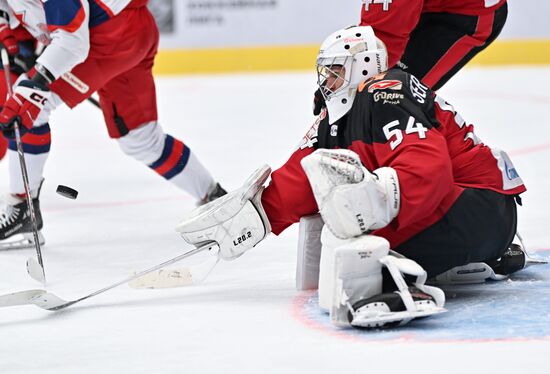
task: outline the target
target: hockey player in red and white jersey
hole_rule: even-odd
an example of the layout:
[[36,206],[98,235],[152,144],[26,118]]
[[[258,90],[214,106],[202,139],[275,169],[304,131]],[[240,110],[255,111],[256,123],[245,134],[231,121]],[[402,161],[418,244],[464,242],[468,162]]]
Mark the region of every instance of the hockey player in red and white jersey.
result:
[[[49,132],[47,125],[49,114],[63,102],[72,108],[88,98],[94,91],[98,93],[109,136],[117,140],[123,152],[148,166],[160,175],[191,195],[201,204],[225,193],[187,145],[164,132],[158,123],[154,80],[152,69],[159,42],[159,34],[154,20],[147,7],[147,0],[0,0],[0,10],[8,17],[11,28],[21,25],[46,47],[27,76],[22,76],[14,88],[14,95],[8,99],[0,113],[0,126],[5,136],[13,139],[13,122],[19,119],[23,133],[32,133],[35,139]],[[31,224],[28,217],[23,185],[17,158],[10,145],[9,157],[10,193],[7,206],[0,220],[0,241],[32,246]],[[44,166],[50,144],[35,145],[32,136],[25,145],[30,188],[37,213],[38,227],[43,227],[38,203],[38,195]]]
[[444,294],[440,289],[425,285],[426,279],[436,277],[456,267],[476,263],[481,264],[486,277],[500,278],[523,267],[524,261],[517,267],[502,266],[516,233],[516,199],[526,189],[506,152],[485,145],[474,133],[473,126],[465,121],[452,106],[413,76],[400,69],[388,69],[386,49],[370,27],[357,26],[335,32],[324,41],[317,59],[318,83],[327,104],[299,147],[285,164],[271,174],[271,182],[264,190],[261,186],[267,178],[269,169],[262,169],[242,188],[192,214],[176,228],[188,242],[197,245],[211,240],[217,242],[221,258],[236,258],[257,244],[270,232],[277,235],[301,219],[320,212],[324,223],[321,236],[322,247],[319,280],[319,303],[322,308],[329,310],[334,323],[368,327],[405,323],[415,318],[443,312]]
[[[360,25],[370,25],[377,35],[385,44],[388,51],[388,67],[397,66],[420,79],[426,85],[435,91],[441,87],[475,56],[486,48],[498,37],[504,26],[507,16],[507,0],[363,0]],[[316,91],[314,98],[314,114],[318,115],[325,104],[320,91]]]

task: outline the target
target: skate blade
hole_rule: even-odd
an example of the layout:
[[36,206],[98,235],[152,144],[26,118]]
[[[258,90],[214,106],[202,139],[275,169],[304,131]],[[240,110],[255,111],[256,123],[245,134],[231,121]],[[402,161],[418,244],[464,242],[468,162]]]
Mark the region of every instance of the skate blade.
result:
[[527,256],[526,255],[526,260],[524,268],[526,268],[533,265],[541,265],[548,264],[548,261],[543,259]]
[[426,317],[446,312],[447,310],[441,307],[435,307],[424,310],[416,311],[389,312],[379,311],[372,311],[364,314],[360,313],[356,314],[350,324],[357,327],[365,327],[369,328],[381,327],[388,323],[397,322],[405,320],[410,320],[423,317]]
[[[12,250],[34,248],[35,245],[33,233],[20,233],[13,236],[7,239],[0,241],[0,251],[7,250]],[[45,244],[45,240],[43,235],[42,235],[41,231],[38,231],[39,243],[41,245]]]

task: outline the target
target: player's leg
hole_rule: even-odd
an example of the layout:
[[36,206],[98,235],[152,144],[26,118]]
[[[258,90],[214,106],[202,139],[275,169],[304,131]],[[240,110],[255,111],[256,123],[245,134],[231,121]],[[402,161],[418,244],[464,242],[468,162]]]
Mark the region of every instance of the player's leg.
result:
[[1,161],[4,157],[7,151],[7,141],[1,134],[0,137],[0,159]]
[[477,16],[462,15],[449,13],[423,13],[417,26],[411,35],[400,64],[403,69],[423,80],[423,82],[435,90],[439,89],[444,84],[477,54],[494,41],[501,31],[505,23],[507,15],[507,4],[505,3],[494,12]]
[[[7,94],[6,81],[3,68],[0,67],[0,107],[4,105]],[[4,158],[7,152],[8,146],[8,140],[4,137],[2,133],[0,133],[0,161]],[[12,73],[11,76],[12,81],[16,80],[18,76]]]
[[[22,248],[34,245],[32,240],[33,230],[26,199],[19,157],[17,153],[17,146],[15,140],[9,138],[7,155],[9,179],[9,188],[8,193],[4,199],[2,209],[0,213],[0,249],[13,248]],[[60,99],[54,94],[40,114],[34,126],[21,139],[29,181],[29,187],[32,198],[38,229],[42,229],[43,223],[39,201],[40,188],[43,180],[44,167],[49,154],[51,143],[51,134],[48,122],[49,114],[55,107],[61,103]],[[40,239],[43,243],[43,235],[39,232]],[[1,87],[5,90],[5,84]],[[2,76],[0,80],[4,81]]]
[[489,190],[473,189],[466,189],[443,218],[435,224],[397,247],[396,251],[417,262],[427,271],[429,277],[433,277],[455,267],[478,262],[491,262],[502,256],[511,244],[516,232],[517,222],[516,204],[514,196],[504,195]]
[[[0,159],[7,153],[9,180],[9,191],[3,199],[3,204],[0,213],[0,248],[19,248],[27,246],[33,246],[33,233],[32,223],[28,214],[28,209],[22,177],[20,164],[15,141],[0,136]],[[43,177],[43,171],[49,152],[51,144],[51,134],[48,122],[49,112],[61,102],[58,97],[53,97],[50,104],[40,115],[32,128],[21,139],[29,180],[29,186],[39,231],[43,227],[42,217],[38,198]],[[36,41],[21,27],[16,30],[19,47],[19,54],[14,58],[10,58],[11,70],[11,82],[15,82],[19,76],[27,71],[33,66],[36,59],[35,50]],[[4,70],[0,70],[0,98],[2,105],[7,95],[6,81],[4,75]],[[43,243],[43,235],[39,232],[39,238]]]
[[154,20],[147,10],[143,8],[141,16],[141,27],[150,29],[150,33],[156,34],[149,46],[149,51],[139,64],[112,79],[98,91],[103,112],[110,137],[117,139],[123,152],[148,166],[158,174],[191,195],[200,203],[205,203],[222,195],[226,192],[216,183],[208,170],[204,167],[190,147],[176,137],[165,133],[157,121],[157,112],[155,82],[152,73],[152,69],[158,45],[158,33]]

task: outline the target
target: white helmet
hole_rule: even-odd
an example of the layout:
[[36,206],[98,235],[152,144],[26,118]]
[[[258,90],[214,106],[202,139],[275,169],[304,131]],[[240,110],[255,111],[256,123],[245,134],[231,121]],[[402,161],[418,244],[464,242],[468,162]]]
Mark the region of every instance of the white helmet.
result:
[[[325,99],[329,115],[330,125],[343,116],[350,110],[357,91],[357,86],[363,81],[387,70],[388,65],[386,48],[382,41],[375,36],[371,26],[353,26],[338,31],[330,35],[322,44],[317,59],[318,86]],[[334,83],[328,88],[326,79],[330,77],[336,77],[335,81],[343,84],[336,87]]]

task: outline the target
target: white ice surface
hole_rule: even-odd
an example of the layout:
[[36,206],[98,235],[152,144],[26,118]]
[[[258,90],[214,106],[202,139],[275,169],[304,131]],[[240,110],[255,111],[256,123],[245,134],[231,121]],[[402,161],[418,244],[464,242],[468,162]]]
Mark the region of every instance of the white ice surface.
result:
[[[272,237],[236,261],[220,264],[202,286],[164,290],[133,290],[124,285],[56,314],[31,306],[0,309],[0,373],[415,373],[549,373],[550,331],[525,337],[521,335],[522,323],[530,325],[541,317],[550,318],[547,300],[538,309],[536,297],[528,302],[532,308],[511,325],[503,322],[502,329],[513,329],[506,339],[487,334],[468,339],[450,332],[445,336],[445,321],[453,321],[452,310],[441,321],[434,318],[428,328],[441,332],[436,339],[417,339],[420,329],[394,333],[398,337],[385,340],[386,332],[359,334],[333,328],[308,317],[304,310],[312,307],[310,294],[294,291],[297,231],[295,226],[279,237]],[[86,102],[73,111],[61,107],[52,118],[53,143],[41,200],[46,224],[44,231],[47,243],[43,249],[49,291],[70,301],[179,254],[186,246],[173,230],[179,219],[194,206],[193,200],[143,166],[123,155],[116,144],[107,137],[101,113]],[[266,162],[276,167],[286,160],[313,120],[310,107],[316,77],[312,73],[158,78],[159,119],[166,130],[188,144],[227,189],[236,189],[252,170]],[[550,160],[550,68],[524,69],[465,69],[440,92],[468,121],[476,124],[477,133],[486,143],[508,150],[528,187],[518,226],[532,249],[550,249],[549,212]],[[24,263],[34,250],[0,252],[0,294],[42,287],[27,276]],[[81,193],[76,201],[68,200],[54,193],[58,184],[70,185]],[[0,162],[0,191],[7,190],[7,162]],[[464,320],[464,329],[475,329],[480,322],[474,313]],[[517,297],[508,311],[515,309],[524,302]],[[503,309],[493,308],[497,322]],[[467,304],[457,314],[471,310]]]

